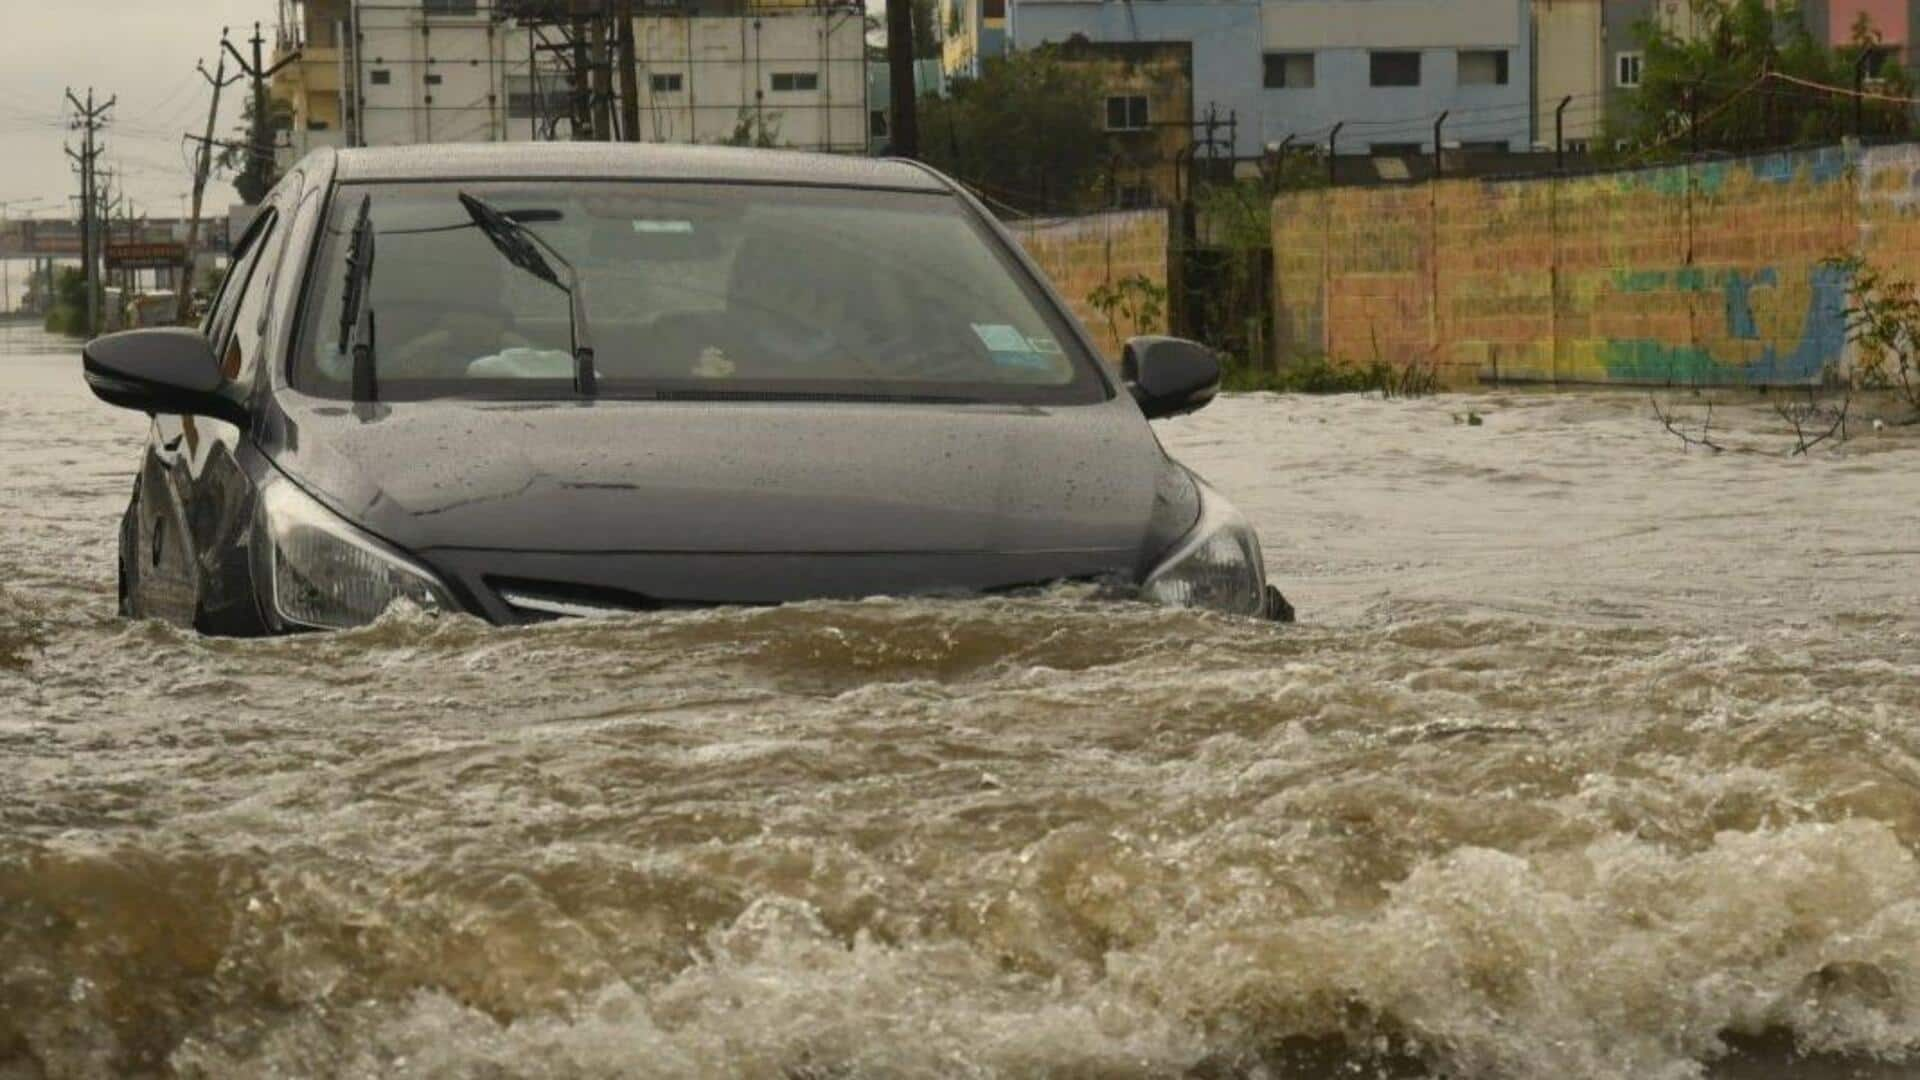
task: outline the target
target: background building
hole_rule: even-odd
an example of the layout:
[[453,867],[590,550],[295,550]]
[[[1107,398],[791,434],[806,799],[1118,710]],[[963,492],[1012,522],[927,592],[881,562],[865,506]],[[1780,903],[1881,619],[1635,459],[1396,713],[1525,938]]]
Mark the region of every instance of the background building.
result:
[[[285,155],[291,159],[319,146],[371,146],[458,142],[535,141],[592,137],[596,124],[629,141],[700,143],[736,141],[857,154],[869,148],[864,9],[846,0],[700,0],[646,5],[632,19],[632,132],[621,130],[627,73],[620,59],[618,17],[604,14],[590,24],[542,14],[547,5],[509,0],[282,0],[281,55],[300,49],[302,58],[276,76],[272,94],[290,107],[294,122]],[[607,0],[588,1],[581,10],[617,11]]]
[[1149,4],[1089,2],[1085,0],[1010,0],[1009,31],[1012,48],[1025,50],[1048,44],[1064,44],[1077,38],[1096,44],[1178,43],[1188,49],[1192,74],[1189,109],[1182,115],[1155,115],[1150,109],[1145,117],[1128,117],[1128,124],[1192,124],[1197,118],[1211,114],[1227,125],[1216,136],[1228,142],[1233,157],[1252,159],[1262,154],[1264,142],[1260,4],[1255,0],[1165,0]]
[[1526,151],[1532,142],[1532,13],[1528,0],[1376,0],[1362,4],[1336,0],[1270,0],[1262,5],[1264,90],[1260,120],[1263,142],[1324,137],[1341,123],[1343,146],[1380,155],[1434,152],[1432,124],[1443,113],[1449,114],[1442,138],[1467,150]]
[[1181,172],[1194,147],[1192,46],[1186,42],[1093,42],[1075,38],[1059,48],[1061,62],[1091,73],[1101,88],[1108,157],[1103,183],[1109,204],[1123,209],[1171,205],[1184,196],[1188,178]]
[[942,22],[942,68],[949,79],[978,77],[983,61],[1005,55],[1008,46],[1007,27],[1007,0],[942,0],[940,7]]
[[[1610,85],[1606,41],[1606,6],[1603,0],[1533,0],[1533,68],[1532,77],[1534,108],[1532,141],[1537,147],[1554,147],[1557,134],[1563,135],[1569,154],[1587,154],[1604,128],[1606,101]],[[1565,113],[1558,116],[1565,131],[1556,133],[1556,119],[1564,102]]]

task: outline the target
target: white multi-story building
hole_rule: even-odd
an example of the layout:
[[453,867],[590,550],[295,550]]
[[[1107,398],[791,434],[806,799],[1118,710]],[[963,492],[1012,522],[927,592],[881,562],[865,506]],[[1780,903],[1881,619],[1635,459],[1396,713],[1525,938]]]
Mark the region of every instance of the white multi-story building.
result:
[[[573,79],[577,56],[563,28],[522,25],[504,0],[282,0],[280,50],[302,54],[275,79],[273,94],[291,106],[292,132],[283,153],[291,159],[317,147],[574,139],[576,108],[593,113],[596,93],[618,95],[623,79],[610,41],[588,61],[602,79]],[[741,140],[814,150],[864,154],[869,146],[864,9],[848,0],[685,0],[670,7],[651,2],[633,19],[638,142],[714,143]]]

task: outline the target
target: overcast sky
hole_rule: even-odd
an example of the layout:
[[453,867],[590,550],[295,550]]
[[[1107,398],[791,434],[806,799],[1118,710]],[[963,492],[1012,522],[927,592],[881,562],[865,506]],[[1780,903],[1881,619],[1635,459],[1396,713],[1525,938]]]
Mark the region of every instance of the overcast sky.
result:
[[[78,149],[78,133],[66,129],[71,114],[63,95],[70,85],[83,100],[90,85],[101,101],[117,94],[119,101],[104,137],[103,165],[118,169],[139,212],[168,216],[178,215],[192,177],[181,135],[204,129],[211,88],[195,71],[196,60],[204,59],[212,70],[223,26],[234,26],[237,45],[259,19],[272,34],[275,0],[0,0],[0,201],[37,200],[64,208],[79,186],[61,147],[69,142]],[[235,85],[224,95],[220,128],[225,133],[239,122],[241,98]],[[231,186],[219,181],[209,191],[209,212],[221,212],[234,197]]]

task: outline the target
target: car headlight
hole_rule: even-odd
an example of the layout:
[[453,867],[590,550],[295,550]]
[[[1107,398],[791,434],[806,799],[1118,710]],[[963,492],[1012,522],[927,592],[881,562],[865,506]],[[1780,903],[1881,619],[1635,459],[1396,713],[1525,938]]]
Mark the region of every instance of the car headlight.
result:
[[1206,609],[1224,613],[1257,617],[1267,613],[1268,603],[1263,559],[1258,536],[1242,515],[1223,497],[1196,477],[1201,499],[1200,519],[1144,582],[1143,593],[1149,599],[1171,607]]
[[316,629],[346,629],[371,623],[396,603],[407,602],[428,610],[458,610],[447,591],[430,573],[381,542],[357,530],[282,477],[273,476],[262,485],[252,541],[254,572],[279,620],[292,626]]

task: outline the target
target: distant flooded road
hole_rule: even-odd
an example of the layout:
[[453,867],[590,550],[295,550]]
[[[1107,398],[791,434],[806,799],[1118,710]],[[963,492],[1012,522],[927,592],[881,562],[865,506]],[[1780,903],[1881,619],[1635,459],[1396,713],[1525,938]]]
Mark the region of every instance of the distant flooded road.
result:
[[[1859,430],[1847,449],[1806,459],[1686,453],[1650,419],[1645,396],[1488,394],[1418,401],[1239,397],[1162,428],[1167,445],[1248,511],[1303,622],[1287,629],[1056,595],[1044,599],[821,604],[495,630],[465,619],[392,621],[355,633],[266,642],[211,641],[114,617],[114,548],[144,422],[91,401],[72,346],[18,326],[0,333],[0,1076],[695,1077],[1898,1077],[1920,1070],[1920,432]],[[1752,442],[1784,443],[1755,406],[1715,416]]]

